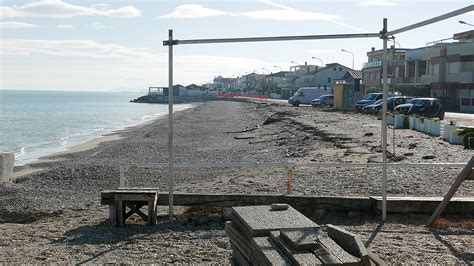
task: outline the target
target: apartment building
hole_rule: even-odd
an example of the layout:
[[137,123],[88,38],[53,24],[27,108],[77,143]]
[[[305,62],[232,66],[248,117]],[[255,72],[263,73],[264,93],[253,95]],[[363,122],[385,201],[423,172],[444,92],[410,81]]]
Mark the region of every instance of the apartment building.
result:
[[459,111],[474,112],[474,41],[473,43],[474,30],[465,32],[454,34],[452,39],[456,42],[446,43],[436,43],[432,45],[407,51],[406,58],[406,76],[399,85],[406,88],[412,88],[413,92],[422,90],[426,91],[427,96],[436,97],[440,99],[447,110]]
[[[362,82],[365,86],[368,91],[382,91],[383,87],[382,81],[383,67],[383,50],[376,50],[372,47],[371,51],[367,53],[368,58],[368,62],[363,64],[363,77]],[[405,59],[406,53],[409,49],[401,48],[396,48],[392,45],[388,51],[387,57],[388,63],[388,68],[389,84],[397,84],[401,82],[405,76]]]

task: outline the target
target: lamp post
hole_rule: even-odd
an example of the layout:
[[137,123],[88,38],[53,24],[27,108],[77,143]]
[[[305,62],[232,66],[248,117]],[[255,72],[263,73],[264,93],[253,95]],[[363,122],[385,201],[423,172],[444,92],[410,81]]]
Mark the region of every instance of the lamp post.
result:
[[276,66],[276,65],[272,67],[277,68],[281,71],[282,71],[282,68],[278,66]]
[[319,60],[321,64],[321,66],[324,66],[323,60],[319,58],[313,56],[313,57],[310,58],[314,59]]
[[474,26],[474,24],[468,23],[464,21],[460,21],[462,20],[458,21],[460,24],[465,24],[470,26]]
[[262,66],[262,70],[265,70],[269,72],[270,73],[272,72],[268,69],[263,67]]
[[300,64],[294,61],[291,61],[291,63],[298,65],[300,65]]
[[350,51],[343,49],[341,49],[342,52],[346,52],[351,54],[352,56],[352,69],[354,69],[354,53]]

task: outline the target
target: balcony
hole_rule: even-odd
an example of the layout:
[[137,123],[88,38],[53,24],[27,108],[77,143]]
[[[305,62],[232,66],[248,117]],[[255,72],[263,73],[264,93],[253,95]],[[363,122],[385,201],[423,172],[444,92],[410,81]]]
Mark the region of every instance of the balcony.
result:
[[446,77],[446,81],[449,82],[457,83],[458,82],[463,84],[466,83],[474,83],[474,72],[470,71],[466,71],[468,72],[463,72],[451,74],[448,74]]
[[363,68],[370,68],[381,67],[382,65],[382,61],[371,61],[373,62],[369,62],[363,63]]

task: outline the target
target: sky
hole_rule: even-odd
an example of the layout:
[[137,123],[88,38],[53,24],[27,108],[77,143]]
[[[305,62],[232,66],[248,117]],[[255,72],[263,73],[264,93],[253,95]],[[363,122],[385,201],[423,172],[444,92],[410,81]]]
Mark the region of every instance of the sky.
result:
[[[305,35],[361,33],[375,33],[381,31],[383,18],[388,18],[388,29],[393,30],[470,5],[473,1],[455,0],[434,1],[418,0],[405,1],[387,0],[293,0],[214,0],[210,1],[184,0],[175,1],[153,0],[44,0],[38,1],[0,0],[0,47],[1,71],[0,90],[27,90],[146,91],[149,86],[168,86],[168,47],[163,46],[163,40],[168,39],[168,30],[172,28],[175,39]],[[352,68],[352,54],[341,50],[353,52],[355,69],[361,69],[371,48],[382,49],[382,41],[377,38],[358,39],[318,40],[252,43],[182,45],[174,46],[174,84],[209,83],[215,76],[234,77],[252,72],[268,74],[286,70],[297,64],[321,65],[336,62]],[[474,11],[440,22],[395,36],[396,46],[404,48],[424,47],[429,42],[452,37],[454,33],[473,30],[472,26],[458,23],[459,19],[474,25]]]

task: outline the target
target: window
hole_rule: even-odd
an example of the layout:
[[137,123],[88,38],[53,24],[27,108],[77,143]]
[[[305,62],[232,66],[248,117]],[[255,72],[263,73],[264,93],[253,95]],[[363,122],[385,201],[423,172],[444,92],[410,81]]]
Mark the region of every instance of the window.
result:
[[438,64],[433,64],[431,70],[432,71],[431,74],[434,75],[439,75],[439,69],[440,65]]
[[447,63],[447,73],[450,74],[454,74],[459,72],[458,67],[458,63]]
[[331,77],[328,77],[327,82],[329,85],[331,82]]
[[339,71],[342,71],[342,67],[339,67]]
[[333,67],[333,71],[336,71],[337,68],[335,67]]
[[461,72],[467,72],[474,71],[474,61],[463,61],[465,62],[461,62]]

